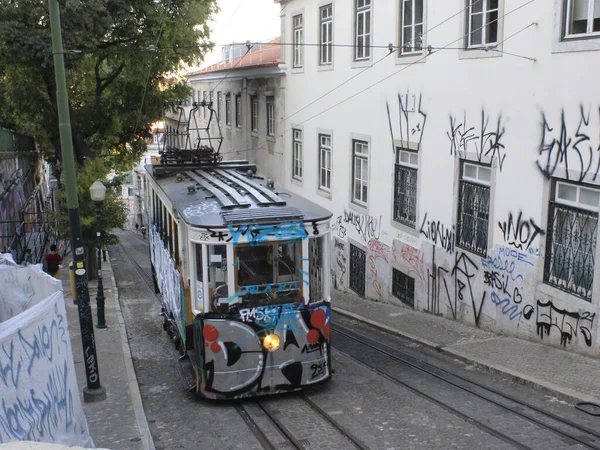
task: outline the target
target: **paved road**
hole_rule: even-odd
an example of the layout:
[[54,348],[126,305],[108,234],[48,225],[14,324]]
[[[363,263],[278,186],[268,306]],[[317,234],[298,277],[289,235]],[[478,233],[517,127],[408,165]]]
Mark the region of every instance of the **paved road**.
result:
[[[150,271],[148,241],[131,232],[121,232],[121,244],[109,248],[133,359],[148,422],[157,449],[217,448],[222,449],[258,449],[263,448],[232,402],[215,403],[202,400],[182,390],[176,368],[178,353],[162,327],[159,301],[154,294],[147,275]],[[343,346],[339,335],[340,350],[333,350],[332,361],[335,372],[332,382],[322,388],[307,393],[310,398],[362,441],[368,447],[374,449],[424,448],[513,448],[508,444],[469,421],[381,375],[353,358],[348,345]],[[352,447],[346,439],[337,435],[295,395],[273,397],[266,402],[293,431],[307,449],[344,449]],[[573,420],[590,420],[577,415],[571,407],[523,386],[512,384],[495,376],[446,357],[442,357],[444,366],[473,374],[480,380],[518,395],[554,412],[567,415]],[[582,448],[531,426],[517,416],[486,411],[487,421],[504,423],[504,429],[520,430],[514,436],[517,440],[525,439],[530,447],[548,450],[554,448]],[[416,386],[437,395],[467,413],[477,416],[479,404],[461,394],[454,394],[439,383],[422,379],[417,375],[413,375]],[[339,322],[375,335],[381,340],[411,352],[419,357],[435,361],[441,356],[395,337],[390,337],[341,317],[333,317]],[[289,448],[281,436],[276,448]],[[255,404],[247,402],[248,410],[255,411]]]

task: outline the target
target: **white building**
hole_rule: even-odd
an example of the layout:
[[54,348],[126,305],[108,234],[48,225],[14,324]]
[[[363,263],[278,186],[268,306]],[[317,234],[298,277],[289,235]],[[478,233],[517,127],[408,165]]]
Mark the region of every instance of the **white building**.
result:
[[[207,127],[211,137],[223,136],[223,142],[219,152],[225,160],[236,159],[245,159],[257,165],[260,172],[278,182],[283,181],[283,140],[276,140],[276,135],[282,132],[281,123],[283,116],[285,86],[283,80],[285,69],[280,59],[279,38],[265,44],[233,44],[223,49],[224,60],[200,71],[187,75],[189,85],[193,90],[193,96],[183,109],[185,118],[190,120],[190,141],[192,145],[196,144],[199,136],[201,145],[207,145],[205,128]],[[215,114],[210,121],[210,109],[202,105],[212,102]],[[213,139],[210,144],[217,150],[217,142]],[[172,119],[166,126],[174,127]],[[191,110],[194,103],[198,106],[196,110]]]
[[595,74],[600,67],[600,0],[366,0],[338,1],[281,0],[283,58],[287,63],[285,114],[276,138],[284,147],[284,176],[286,187],[332,210],[335,240],[331,271],[335,287],[382,301],[395,302],[495,331],[599,356],[600,247],[597,243],[600,202],[600,84]]

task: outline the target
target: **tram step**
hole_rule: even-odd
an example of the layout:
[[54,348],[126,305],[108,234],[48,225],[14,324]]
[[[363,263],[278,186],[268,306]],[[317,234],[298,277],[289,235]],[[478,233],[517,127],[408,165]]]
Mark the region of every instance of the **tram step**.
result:
[[178,359],[178,364],[177,366],[181,381],[185,390],[191,391],[196,389],[196,375],[190,359],[188,355],[185,355]]

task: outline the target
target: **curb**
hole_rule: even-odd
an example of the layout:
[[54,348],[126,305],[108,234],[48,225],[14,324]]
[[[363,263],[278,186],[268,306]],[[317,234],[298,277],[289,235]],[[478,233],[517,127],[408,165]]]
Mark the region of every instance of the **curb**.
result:
[[511,380],[520,384],[531,387],[536,390],[559,397],[564,400],[574,404],[578,403],[582,401],[589,402],[598,402],[598,399],[575,392],[541,380],[536,379],[526,374],[489,363],[482,362],[458,350],[443,346],[428,340],[385,325],[355,313],[340,308],[331,306],[333,311],[342,315],[355,319],[373,326],[379,329],[401,337],[413,342],[424,345],[443,354],[457,358],[464,362],[472,364],[498,375],[509,376]]
[[128,385],[137,424],[141,437],[143,446],[145,450],[155,450],[155,446],[148,425],[143,406],[136,375],[135,370],[133,366],[132,357],[126,332],[125,323],[120,304],[118,290],[111,263],[109,252],[107,250],[107,262],[110,269],[110,275],[116,306],[116,310],[122,344],[122,348],[124,356],[124,363],[128,378]]

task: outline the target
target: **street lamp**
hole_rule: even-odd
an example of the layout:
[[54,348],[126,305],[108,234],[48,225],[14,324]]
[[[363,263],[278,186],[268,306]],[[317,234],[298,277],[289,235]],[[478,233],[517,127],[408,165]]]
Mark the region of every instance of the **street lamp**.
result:
[[105,198],[106,192],[106,188],[100,180],[96,180],[90,187],[90,192],[91,200],[95,203],[96,209],[97,246],[97,254],[98,276],[96,301],[97,303],[97,328],[107,328],[105,321],[105,297],[103,292],[102,271],[102,251],[101,247],[102,229],[101,219],[102,217],[102,204]]

